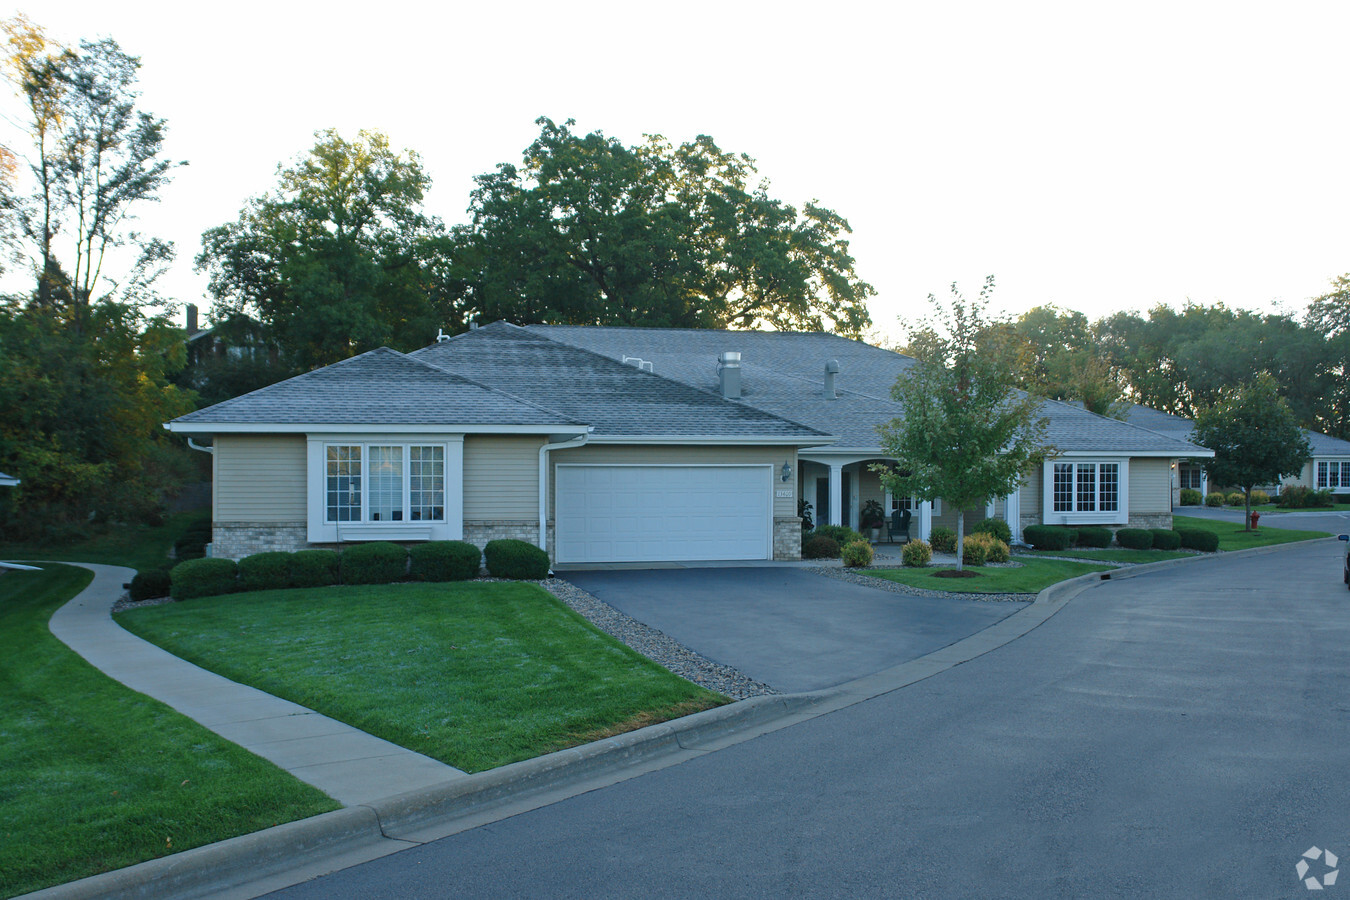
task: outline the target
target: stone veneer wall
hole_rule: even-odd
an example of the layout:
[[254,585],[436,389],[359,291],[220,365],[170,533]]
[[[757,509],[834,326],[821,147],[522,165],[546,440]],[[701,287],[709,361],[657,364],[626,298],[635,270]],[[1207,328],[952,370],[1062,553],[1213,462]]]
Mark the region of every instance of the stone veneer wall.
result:
[[518,539],[534,545],[538,540],[538,520],[531,521],[487,521],[465,522],[463,526],[463,540],[482,548],[491,540],[504,539]]
[[238,559],[257,553],[272,551],[294,551],[309,547],[307,539],[308,533],[306,523],[244,523],[214,524],[210,553],[212,557]]
[[773,559],[778,560],[799,560],[801,556],[801,518],[793,516],[791,517],[775,517],[774,521],[773,544]]

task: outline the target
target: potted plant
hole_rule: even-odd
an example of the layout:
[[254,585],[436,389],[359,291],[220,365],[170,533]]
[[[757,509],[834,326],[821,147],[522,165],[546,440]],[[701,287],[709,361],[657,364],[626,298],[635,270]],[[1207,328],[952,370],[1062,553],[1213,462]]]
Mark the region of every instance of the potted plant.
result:
[[860,523],[864,529],[870,529],[871,539],[874,543],[879,540],[881,528],[885,521],[885,513],[880,502],[874,499],[864,502],[860,512]]

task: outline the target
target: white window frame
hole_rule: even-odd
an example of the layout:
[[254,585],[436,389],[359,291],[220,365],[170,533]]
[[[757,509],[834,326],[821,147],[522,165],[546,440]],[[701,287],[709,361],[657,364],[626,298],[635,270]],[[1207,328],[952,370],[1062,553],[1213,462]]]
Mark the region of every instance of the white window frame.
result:
[[[1329,489],[1336,493],[1344,493],[1350,491],[1350,459],[1340,458],[1315,458],[1313,464],[1313,484],[1315,490]],[[1331,467],[1338,467],[1338,484],[1334,486],[1329,485]]]
[[[1071,457],[1061,456],[1045,461],[1042,474],[1043,490],[1042,507],[1043,521],[1047,524],[1128,524],[1129,472],[1129,459],[1106,457]],[[1104,464],[1116,464],[1118,474],[1116,510],[1104,511],[1097,509],[1090,511],[1055,511],[1054,506],[1054,473],[1055,465],[1074,465],[1072,484],[1075,508],[1077,507],[1078,467],[1091,465],[1098,467],[1095,477],[1097,505],[1100,505],[1100,466]]]
[[[461,540],[463,535],[463,435],[417,435],[392,433],[379,435],[361,434],[307,434],[307,532],[310,543],[336,543],[373,540]],[[331,522],[327,520],[327,449],[331,446],[360,446],[362,463],[361,522]],[[405,521],[366,521],[370,499],[368,452],[371,446],[401,446],[403,450],[403,498]],[[430,446],[442,448],[444,487],[443,521],[406,521],[411,501],[409,451],[410,446]]]
[[[910,509],[915,520],[917,518],[921,501],[917,497],[897,498],[888,489],[885,493],[885,509],[887,521],[895,510],[895,504],[897,500],[908,499],[910,503]],[[936,517],[942,515],[942,501],[940,497],[932,502],[932,515]]]

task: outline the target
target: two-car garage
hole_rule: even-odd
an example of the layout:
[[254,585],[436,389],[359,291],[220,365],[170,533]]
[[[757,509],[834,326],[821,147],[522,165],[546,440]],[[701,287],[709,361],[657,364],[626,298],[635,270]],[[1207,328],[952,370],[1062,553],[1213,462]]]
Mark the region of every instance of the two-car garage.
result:
[[771,559],[773,555],[773,466],[765,464],[724,465],[559,463],[555,470],[555,517],[556,559],[558,563]]

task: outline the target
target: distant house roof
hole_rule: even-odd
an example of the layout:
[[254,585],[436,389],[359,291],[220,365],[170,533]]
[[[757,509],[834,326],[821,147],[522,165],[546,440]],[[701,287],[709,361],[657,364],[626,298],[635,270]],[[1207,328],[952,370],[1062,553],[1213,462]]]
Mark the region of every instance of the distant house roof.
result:
[[[839,435],[837,449],[880,449],[876,425],[903,416],[903,406],[890,397],[898,376],[918,362],[908,356],[834,335],[819,333],[569,326],[529,326],[527,331],[619,360],[627,356],[653,362],[653,372],[711,393],[718,392],[717,357],[724,351],[741,352],[743,403],[784,418]],[[1047,438],[1059,451],[1205,456],[1210,452],[1179,439],[1094,414],[1069,404],[1046,400],[1041,411],[1048,421]],[[832,359],[839,362],[840,373],[836,376],[837,400],[824,397],[825,363]]]
[[[1129,409],[1126,415],[1127,422],[1184,440],[1189,440],[1194,428],[1193,420],[1134,404]],[[1311,447],[1314,455],[1323,456],[1350,456],[1350,441],[1313,431],[1305,428],[1303,432]]]
[[0,486],[14,486],[21,483],[19,478],[0,472]]

